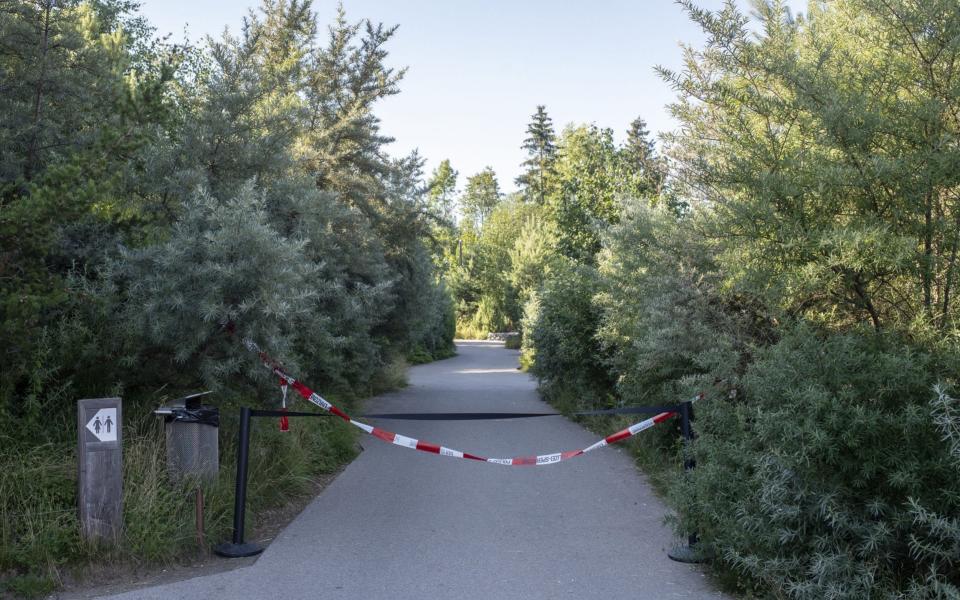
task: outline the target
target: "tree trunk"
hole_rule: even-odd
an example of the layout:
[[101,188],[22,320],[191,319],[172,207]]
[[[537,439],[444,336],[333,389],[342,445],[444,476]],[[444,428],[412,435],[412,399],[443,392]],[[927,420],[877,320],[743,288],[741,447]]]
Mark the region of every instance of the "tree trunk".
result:
[[41,116],[41,110],[47,66],[47,57],[49,49],[49,39],[51,11],[55,0],[46,0],[44,7],[44,15],[41,48],[40,65],[40,72],[35,89],[32,120],[32,131],[27,153],[27,158],[24,168],[24,176],[27,181],[31,180],[37,167],[39,147],[39,124]]
[[933,258],[932,253],[932,192],[928,189],[926,196],[925,210],[924,245],[924,259],[921,272],[923,292],[923,305],[924,311],[928,317],[932,315],[932,297],[931,293],[932,283],[932,262]]
[[940,326],[942,330],[946,329],[951,320],[949,315],[951,297],[952,285],[958,254],[958,246],[960,246],[960,207],[958,207],[956,218],[956,224],[954,237],[949,260],[945,275],[942,308],[942,314]]

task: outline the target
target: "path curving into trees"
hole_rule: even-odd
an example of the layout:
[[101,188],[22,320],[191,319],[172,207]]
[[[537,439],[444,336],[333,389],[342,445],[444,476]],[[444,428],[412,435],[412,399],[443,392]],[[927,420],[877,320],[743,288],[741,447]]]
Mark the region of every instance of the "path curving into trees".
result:
[[[279,598],[285,599],[472,598],[480,599],[631,598],[723,598],[697,567],[671,562],[665,552],[675,542],[662,520],[667,511],[622,448],[611,447],[553,467],[506,468],[410,451],[363,437],[364,452],[280,534],[255,564],[249,567],[113,596],[119,599]],[[538,397],[534,380],[516,369],[518,353],[492,342],[459,342],[457,357],[411,369],[409,387],[368,402],[369,411],[550,411]],[[453,422],[382,421],[382,425],[408,435],[486,455],[507,456],[541,453],[584,447],[598,436],[561,417],[518,420]]]

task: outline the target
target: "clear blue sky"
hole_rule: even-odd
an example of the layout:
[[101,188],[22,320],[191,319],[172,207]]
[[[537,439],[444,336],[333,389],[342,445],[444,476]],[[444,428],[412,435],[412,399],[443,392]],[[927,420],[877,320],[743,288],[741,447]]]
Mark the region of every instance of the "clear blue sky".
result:
[[[520,148],[528,121],[537,104],[545,104],[558,130],[568,123],[591,123],[614,129],[620,141],[630,121],[641,115],[655,133],[675,127],[665,108],[675,94],[652,70],[656,64],[678,69],[681,65],[680,42],[702,44],[703,34],[671,0],[576,0],[343,0],[350,20],[364,18],[400,26],[390,47],[389,64],[409,68],[399,95],[384,100],[378,111],[385,133],[396,138],[389,151],[396,156],[418,149],[427,160],[427,173],[446,157],[460,173],[459,183],[488,165],[495,169],[503,191],[510,191],[524,156]],[[191,39],[198,40],[207,34],[218,35],[226,25],[237,32],[242,17],[256,0],[143,0],[143,14],[162,32],[181,40],[186,25]],[[335,15],[336,1],[314,3],[322,23],[329,23]],[[723,0],[699,0],[703,8],[719,8]],[[806,0],[789,0],[794,12],[805,9]],[[747,0],[737,2],[747,8]]]

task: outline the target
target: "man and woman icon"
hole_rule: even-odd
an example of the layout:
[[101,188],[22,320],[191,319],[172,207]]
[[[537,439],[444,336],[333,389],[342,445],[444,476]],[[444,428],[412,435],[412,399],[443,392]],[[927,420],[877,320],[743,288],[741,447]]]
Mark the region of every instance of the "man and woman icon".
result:
[[106,433],[110,433],[113,425],[113,422],[110,415],[107,415],[105,421],[101,423],[99,415],[95,417],[93,427],[98,436],[103,428]]

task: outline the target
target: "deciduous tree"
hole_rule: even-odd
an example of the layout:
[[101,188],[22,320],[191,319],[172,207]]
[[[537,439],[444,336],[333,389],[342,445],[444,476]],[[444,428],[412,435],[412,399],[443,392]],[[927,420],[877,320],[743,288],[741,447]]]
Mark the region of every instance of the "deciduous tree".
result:
[[463,216],[467,223],[481,230],[484,223],[501,199],[501,194],[496,176],[492,168],[486,167],[485,169],[467,179],[466,186],[460,202]]
[[449,159],[444,159],[433,172],[431,177],[427,184],[428,188],[428,198],[432,209],[437,216],[449,222],[453,222],[458,172],[451,165]]

